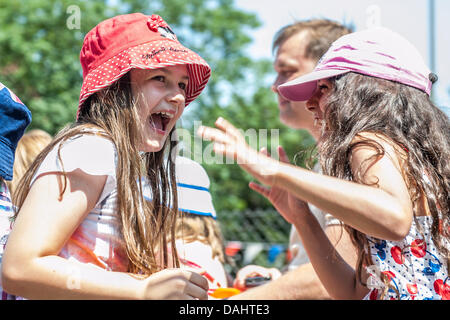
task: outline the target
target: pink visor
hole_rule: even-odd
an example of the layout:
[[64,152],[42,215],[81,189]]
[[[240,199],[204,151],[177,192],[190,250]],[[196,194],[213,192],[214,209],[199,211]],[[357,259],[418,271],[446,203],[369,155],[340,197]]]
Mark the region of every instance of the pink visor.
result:
[[429,79],[431,72],[424,62],[421,56],[415,47],[403,37],[385,28],[374,28],[345,35],[334,42],[330,48],[319,61],[314,71],[278,86],[279,93],[287,99],[294,101],[305,101],[312,97],[316,89],[318,80],[329,78],[350,72],[353,72],[397,82],[414,87],[430,94],[432,83]]

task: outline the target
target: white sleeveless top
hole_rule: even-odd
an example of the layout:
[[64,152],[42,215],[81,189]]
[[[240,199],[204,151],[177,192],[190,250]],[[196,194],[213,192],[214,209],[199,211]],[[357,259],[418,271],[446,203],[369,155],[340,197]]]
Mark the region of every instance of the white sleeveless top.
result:
[[[120,224],[119,217],[117,213],[117,196],[116,173],[117,154],[114,144],[108,139],[98,135],[86,134],[81,134],[63,142],[60,153],[64,171],[69,172],[79,169],[90,175],[107,175],[107,179],[100,197],[95,206],[78,227],[64,246],[59,254],[62,257],[84,263],[92,264],[110,271],[127,271],[128,261],[125,251],[124,242],[119,228]],[[58,156],[58,143],[47,156],[38,169],[31,183],[40,175],[47,172],[61,172],[62,168]]]

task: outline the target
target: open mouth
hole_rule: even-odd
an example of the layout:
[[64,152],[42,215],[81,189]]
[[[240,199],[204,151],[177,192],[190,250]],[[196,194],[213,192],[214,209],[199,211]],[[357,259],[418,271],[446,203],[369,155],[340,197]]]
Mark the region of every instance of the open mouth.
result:
[[156,132],[161,134],[165,134],[166,131],[169,123],[173,117],[174,116],[172,113],[166,112],[157,112],[152,114],[151,114],[149,118],[150,125]]

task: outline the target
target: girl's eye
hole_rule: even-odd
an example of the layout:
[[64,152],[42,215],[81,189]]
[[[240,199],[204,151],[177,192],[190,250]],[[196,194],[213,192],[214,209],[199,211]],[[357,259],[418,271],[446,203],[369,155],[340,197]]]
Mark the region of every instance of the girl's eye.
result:
[[322,84],[318,86],[321,91],[325,91],[330,88],[326,85],[324,84]]
[[186,90],[187,86],[187,84],[185,83],[179,83],[179,85],[180,89],[185,90]]
[[155,76],[151,79],[154,80],[158,81],[163,82],[165,81],[165,77],[160,75],[159,76]]

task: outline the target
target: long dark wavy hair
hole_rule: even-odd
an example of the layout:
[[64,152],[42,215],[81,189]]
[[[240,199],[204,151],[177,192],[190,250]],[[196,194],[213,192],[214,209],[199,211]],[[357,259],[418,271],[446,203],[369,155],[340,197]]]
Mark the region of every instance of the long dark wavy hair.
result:
[[[325,174],[347,180],[360,182],[364,172],[353,172],[350,166],[352,151],[358,146],[368,146],[376,150],[376,155],[365,160],[370,164],[374,163],[386,153],[380,144],[367,138],[353,139],[363,132],[375,133],[387,138],[389,142],[405,150],[402,174],[409,188],[410,197],[415,209],[421,197],[425,196],[433,220],[431,233],[433,241],[443,257],[447,259],[447,270],[449,270],[450,216],[449,188],[450,180],[450,123],[447,115],[434,105],[427,94],[415,88],[390,81],[354,73],[349,73],[332,79],[334,86],[328,99],[322,133],[318,148],[322,169]],[[345,227],[358,251],[357,275],[360,282],[362,268],[372,264],[367,236],[345,224]]]
[[[129,272],[145,276],[161,270],[167,266],[169,261],[174,261],[179,266],[176,250],[167,250],[170,246],[174,249],[175,230],[178,205],[175,176],[175,164],[171,155],[178,141],[168,138],[160,152],[139,153],[138,147],[142,138],[136,99],[132,96],[129,73],[127,73],[112,85],[98,93],[93,94],[85,102],[76,122],[61,130],[54,139],[37,157],[21,180],[13,201],[17,206],[16,217],[29,191],[32,177],[49,152],[59,143],[58,155],[63,143],[72,137],[82,134],[93,134],[92,128],[100,129],[104,136],[114,143],[117,154],[117,166],[116,170],[117,186],[117,207],[121,229],[129,262],[128,267]],[[147,178],[152,194],[152,202],[144,200],[141,178]],[[63,186],[59,196],[62,197],[67,185],[66,175],[63,170],[64,177]],[[64,165],[59,157],[61,165],[64,171]]]

